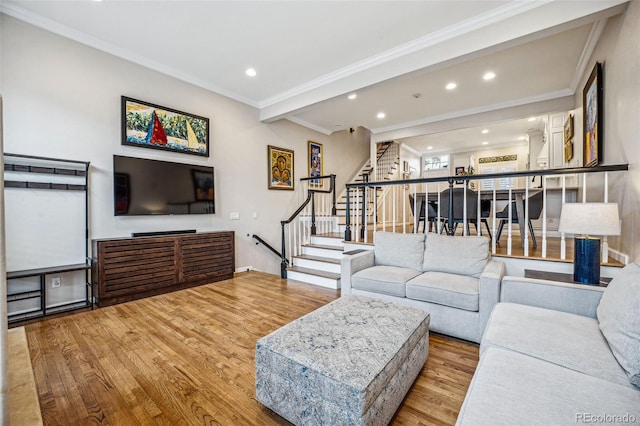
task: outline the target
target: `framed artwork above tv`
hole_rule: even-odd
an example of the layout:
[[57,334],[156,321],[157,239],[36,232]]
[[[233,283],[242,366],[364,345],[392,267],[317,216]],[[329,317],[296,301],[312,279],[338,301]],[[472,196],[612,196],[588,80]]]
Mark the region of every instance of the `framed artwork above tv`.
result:
[[203,156],[209,157],[209,119],[207,118],[146,102],[122,96],[122,145],[128,145]]

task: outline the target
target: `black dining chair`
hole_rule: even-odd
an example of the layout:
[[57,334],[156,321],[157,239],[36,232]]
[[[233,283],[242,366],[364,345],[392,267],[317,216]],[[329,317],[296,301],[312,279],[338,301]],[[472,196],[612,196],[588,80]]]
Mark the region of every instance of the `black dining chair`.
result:
[[[543,191],[539,191],[528,198],[528,207],[529,211],[528,216],[528,226],[534,248],[537,248],[537,243],[531,220],[536,220],[540,217],[543,207]],[[497,241],[499,241],[503,228],[508,221],[508,215],[509,203],[503,210],[496,214],[496,218],[500,220],[496,238]],[[511,214],[512,218],[511,223],[519,224],[519,219],[517,214],[516,201],[511,201]],[[523,199],[523,212],[525,207]]]
[[[425,193],[418,193],[416,194],[409,194],[409,199],[411,212],[418,224],[416,230],[419,231],[420,223],[423,223],[423,232],[426,232],[426,222],[429,221],[429,231],[431,231],[433,225],[437,220],[437,203],[429,201],[430,202],[425,203],[426,199]],[[414,209],[414,202],[419,212],[419,216],[416,216]],[[427,207],[429,213],[425,214],[425,206]]]
[[[477,231],[477,219],[478,215],[477,202],[478,192],[464,188],[451,188],[453,200],[453,223],[448,223],[449,219],[449,206],[450,190],[446,189],[440,193],[441,215],[455,234],[458,224],[462,223],[464,219],[464,198],[466,195],[466,207],[467,235],[471,235],[470,227],[470,223],[473,223]],[[491,207],[491,200],[481,200],[480,207],[480,221],[485,224],[489,237],[492,238],[492,236],[487,219],[490,215]]]

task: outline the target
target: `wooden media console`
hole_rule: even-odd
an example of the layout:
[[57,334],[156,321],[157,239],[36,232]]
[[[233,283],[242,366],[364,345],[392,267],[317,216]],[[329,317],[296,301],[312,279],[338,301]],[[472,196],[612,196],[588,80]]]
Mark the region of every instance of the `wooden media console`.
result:
[[92,240],[92,282],[96,298],[95,303],[101,307],[213,282],[232,278],[235,270],[234,232],[230,231],[134,238],[106,239]]

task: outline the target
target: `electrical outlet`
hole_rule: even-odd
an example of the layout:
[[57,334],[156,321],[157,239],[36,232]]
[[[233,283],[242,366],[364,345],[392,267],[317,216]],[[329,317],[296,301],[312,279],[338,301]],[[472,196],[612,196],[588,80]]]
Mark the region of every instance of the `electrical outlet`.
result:
[[61,286],[61,278],[59,277],[53,277],[51,282],[52,284],[52,288],[57,288]]

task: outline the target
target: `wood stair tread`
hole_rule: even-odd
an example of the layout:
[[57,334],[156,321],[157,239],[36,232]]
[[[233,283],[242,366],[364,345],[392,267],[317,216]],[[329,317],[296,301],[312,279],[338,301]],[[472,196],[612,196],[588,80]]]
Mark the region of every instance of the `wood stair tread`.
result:
[[295,255],[297,256],[293,256],[293,258],[300,259],[309,260],[327,263],[336,264],[340,264],[340,259],[329,258],[320,256],[306,255]]
[[308,268],[299,267],[295,266],[287,267],[287,271],[297,272],[305,274],[318,276],[324,278],[333,279],[337,280],[340,279],[340,274]]
[[344,250],[343,247],[338,247],[329,245],[313,244],[303,244],[302,247],[315,248],[338,251],[342,252]]
[[333,238],[343,240],[344,238],[344,234],[339,232],[333,232],[331,233],[324,233],[314,235],[317,237],[329,238]]

